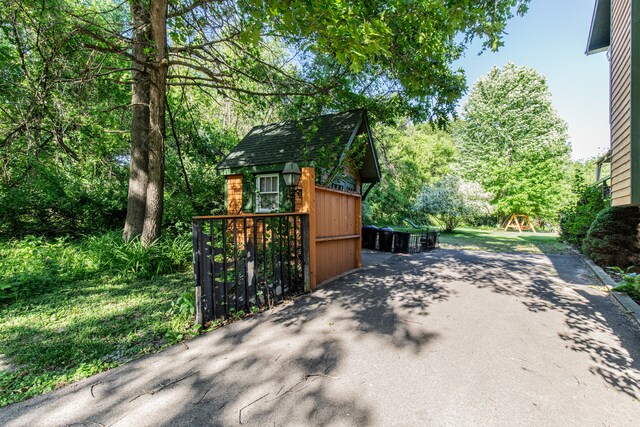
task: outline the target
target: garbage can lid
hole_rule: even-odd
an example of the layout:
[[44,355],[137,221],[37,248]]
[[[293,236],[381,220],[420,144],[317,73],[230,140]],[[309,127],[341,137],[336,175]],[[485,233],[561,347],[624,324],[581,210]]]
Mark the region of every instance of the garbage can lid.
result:
[[378,230],[387,231],[393,232],[394,231],[393,228],[386,226],[387,227],[383,227]]
[[374,225],[367,225],[363,226],[363,228],[368,229],[372,229],[376,230],[379,228]]

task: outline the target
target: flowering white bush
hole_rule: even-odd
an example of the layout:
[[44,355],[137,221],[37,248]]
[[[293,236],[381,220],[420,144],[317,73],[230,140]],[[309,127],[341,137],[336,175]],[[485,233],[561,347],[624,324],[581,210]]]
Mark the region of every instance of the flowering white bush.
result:
[[479,183],[466,181],[452,175],[447,175],[433,185],[425,186],[416,201],[415,209],[423,213],[434,216],[442,225],[446,231],[451,231],[461,224],[464,220],[479,216],[484,216],[492,214],[493,208],[489,202],[493,198],[491,194],[485,191]]

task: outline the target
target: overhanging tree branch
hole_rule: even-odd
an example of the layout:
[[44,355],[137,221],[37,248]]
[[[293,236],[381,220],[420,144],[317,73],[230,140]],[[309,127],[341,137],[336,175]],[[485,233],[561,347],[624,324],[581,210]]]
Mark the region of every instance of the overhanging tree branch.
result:
[[185,6],[172,12],[167,15],[167,19],[179,17],[184,15],[194,10],[199,7],[204,6],[210,3],[216,2],[220,2],[220,0],[198,0],[193,3]]

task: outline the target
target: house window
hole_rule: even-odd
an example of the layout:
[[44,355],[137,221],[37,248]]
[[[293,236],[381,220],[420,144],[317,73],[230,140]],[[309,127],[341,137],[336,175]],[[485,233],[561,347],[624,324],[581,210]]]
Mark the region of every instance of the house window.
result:
[[266,213],[280,210],[279,209],[279,174],[273,174],[269,175],[262,175],[257,177],[256,186],[256,212],[261,213]]

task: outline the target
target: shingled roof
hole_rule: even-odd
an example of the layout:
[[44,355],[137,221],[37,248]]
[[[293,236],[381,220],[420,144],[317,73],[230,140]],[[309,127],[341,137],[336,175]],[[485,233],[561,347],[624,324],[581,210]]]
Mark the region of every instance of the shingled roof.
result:
[[[217,169],[226,174],[233,173],[247,167],[272,165],[276,168],[291,160],[303,166],[307,165],[319,156],[321,152],[328,150],[346,150],[358,133],[365,132],[370,133],[366,112],[363,108],[339,113],[330,114],[293,121],[287,121],[254,127],[231,151],[217,166]],[[380,177],[373,140],[369,142],[364,162],[365,166],[361,172],[363,182],[377,182]]]

